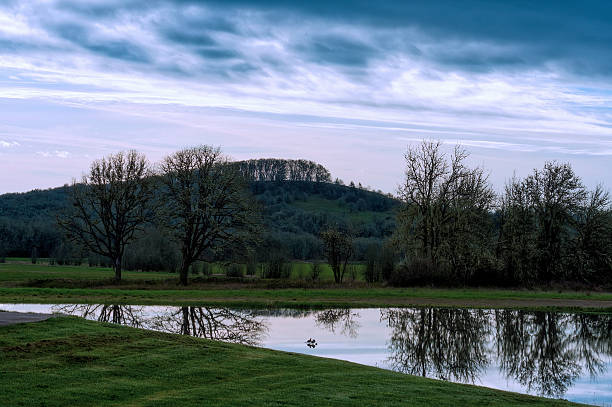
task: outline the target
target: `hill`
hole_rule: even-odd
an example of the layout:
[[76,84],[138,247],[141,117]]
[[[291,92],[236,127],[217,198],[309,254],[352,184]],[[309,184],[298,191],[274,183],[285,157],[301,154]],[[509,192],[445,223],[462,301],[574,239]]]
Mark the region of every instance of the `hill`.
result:
[[[293,169],[284,176],[273,170],[274,180],[268,180],[259,174],[256,178],[250,176],[249,188],[262,207],[264,228],[262,247],[266,253],[275,252],[292,259],[314,259],[323,257],[321,243],[317,236],[325,226],[335,224],[350,229],[355,236],[356,258],[362,258],[367,247],[372,244],[379,244],[392,233],[395,226],[395,209],[399,203],[389,196],[355,187],[342,185],[339,181],[332,183],[322,167],[303,160],[295,161],[304,164],[304,168],[315,168],[311,178],[301,175]],[[39,257],[96,257],[74,252],[75,248],[63,240],[62,235],[55,222],[57,214],[68,205],[69,185],[58,188],[0,195],[0,256],[29,257],[34,249]],[[136,257],[149,257],[153,255],[159,258],[147,260],[153,269],[159,268],[160,261],[166,269],[178,260],[178,252],[156,226],[150,224],[143,239],[132,245],[126,257],[128,261]],[[252,173],[256,161],[251,160],[248,167]],[[274,160],[281,163],[293,162],[289,160]]]

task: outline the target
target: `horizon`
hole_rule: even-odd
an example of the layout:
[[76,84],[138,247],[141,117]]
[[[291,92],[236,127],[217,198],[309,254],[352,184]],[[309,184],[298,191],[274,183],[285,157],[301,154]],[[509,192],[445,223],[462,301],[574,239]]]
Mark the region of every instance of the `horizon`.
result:
[[570,4],[482,4],[476,0],[460,5],[444,1],[435,5],[422,1],[405,4],[357,2],[279,2],[159,0],[95,1],[86,4],[73,0],[19,2],[10,0],[0,4],[0,194],[63,186],[87,171],[92,160],[133,147],[154,162],[183,147],[202,144],[220,146],[225,154],[237,160],[271,157],[312,160],[328,168],[333,177],[395,194],[404,172],[405,147],[425,139],[440,139],[447,150],[459,143],[471,153],[469,164],[484,167],[498,193],[511,175],[525,176],[548,161],[569,162],[589,189],[600,183],[610,190],[612,153],[612,10],[605,1],[591,1],[576,9]]

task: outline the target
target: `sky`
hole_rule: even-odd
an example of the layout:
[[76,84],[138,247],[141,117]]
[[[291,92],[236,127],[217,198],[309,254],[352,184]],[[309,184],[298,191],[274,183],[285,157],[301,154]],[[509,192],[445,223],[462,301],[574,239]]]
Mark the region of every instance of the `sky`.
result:
[[442,140],[447,152],[459,143],[470,152],[469,164],[484,167],[496,191],[514,174],[524,176],[548,161],[570,162],[587,186],[612,185],[612,8],[607,1],[384,1],[321,1],[59,0],[0,0],[0,193],[61,186],[86,172],[92,160],[123,150],[136,148],[154,162],[181,148],[202,144],[218,145],[232,159],[277,157],[310,159],[326,166],[335,177],[394,193],[403,178],[405,148],[426,139]]

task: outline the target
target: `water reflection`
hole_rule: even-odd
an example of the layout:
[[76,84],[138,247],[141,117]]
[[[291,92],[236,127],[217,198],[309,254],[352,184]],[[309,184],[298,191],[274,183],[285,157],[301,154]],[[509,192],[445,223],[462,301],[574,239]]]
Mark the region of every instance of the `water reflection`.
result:
[[259,345],[267,329],[265,322],[255,311],[224,308],[196,307],[189,306],[181,307],[158,307],[154,310],[146,310],[151,307],[121,305],[59,305],[53,307],[52,311],[70,315],[74,315],[103,322],[111,322],[128,326],[155,330],[163,332],[181,334],[222,341],[250,345]]
[[264,322],[250,311],[234,310],[227,308],[217,308],[187,306],[169,310],[151,319],[151,328],[156,330],[228,342],[252,345],[256,345],[260,343],[263,335],[266,331],[266,326]]
[[531,391],[548,396],[562,396],[576,379],[583,374],[596,376],[604,372],[605,365],[602,358],[606,355],[610,355],[610,316],[579,314],[563,314],[547,312],[528,313],[523,311],[495,311],[495,321],[497,332],[495,340],[500,367],[506,376],[515,380]]
[[611,333],[612,316],[608,315],[568,314],[549,312],[530,312],[511,310],[488,311],[484,310],[446,309],[423,309],[381,310],[381,318],[392,330],[388,344],[389,362],[394,369],[402,372],[447,380],[472,383],[478,381],[489,366],[496,365],[505,378],[517,382],[529,392],[550,397],[561,397],[578,377],[586,375],[593,377],[603,374],[607,368],[603,358],[612,356]]
[[323,327],[334,333],[339,333],[342,335],[348,336],[352,338],[357,338],[360,325],[357,320],[360,316],[358,313],[350,309],[330,309],[321,311],[315,313],[315,318],[317,326]]
[[[227,308],[193,307],[157,307],[114,305],[68,305],[56,306],[40,305],[47,310],[136,327],[205,338],[338,358],[384,367],[411,374],[458,382],[482,384],[499,388],[553,397],[562,397],[576,392],[576,385],[591,389],[589,393],[573,400],[601,403],[612,403],[612,314],[577,314],[512,310],[483,310],[428,308],[385,309],[271,310],[239,310]],[[603,382],[585,383],[590,378],[603,378]]]
[[381,310],[381,317],[393,331],[389,341],[389,361],[395,370],[411,374],[461,382],[475,382],[489,363],[487,347],[487,338],[491,330],[487,313],[481,310],[423,308],[419,309]]
[[87,304],[71,304],[67,305],[58,305],[53,307],[53,312],[57,312],[70,315],[74,315],[103,322],[108,322],[140,328],[144,328],[146,319],[143,314],[143,307],[126,305]]

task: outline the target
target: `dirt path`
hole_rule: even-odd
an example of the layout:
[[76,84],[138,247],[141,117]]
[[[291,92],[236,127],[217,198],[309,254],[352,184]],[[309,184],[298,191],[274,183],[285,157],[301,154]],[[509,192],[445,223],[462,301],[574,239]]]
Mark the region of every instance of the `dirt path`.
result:
[[52,314],[29,313],[11,312],[0,312],[0,326],[11,325],[21,323],[36,322],[45,320],[52,317]]

